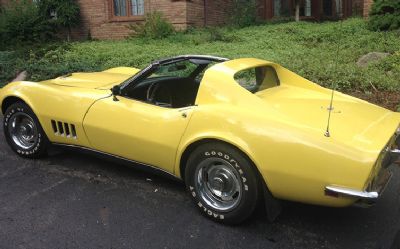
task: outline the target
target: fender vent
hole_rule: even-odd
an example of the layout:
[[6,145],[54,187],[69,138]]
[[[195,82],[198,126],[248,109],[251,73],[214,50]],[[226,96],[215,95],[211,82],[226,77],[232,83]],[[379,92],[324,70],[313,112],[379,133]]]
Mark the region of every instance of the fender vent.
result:
[[59,121],[51,120],[51,122],[52,128],[56,136],[64,136],[68,138],[78,139],[77,138],[76,129],[74,124],[71,124]]

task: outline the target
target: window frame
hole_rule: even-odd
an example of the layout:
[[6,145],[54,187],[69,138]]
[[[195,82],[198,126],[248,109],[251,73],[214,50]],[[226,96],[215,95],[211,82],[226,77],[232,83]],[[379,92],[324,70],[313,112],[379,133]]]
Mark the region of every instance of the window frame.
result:
[[133,21],[141,21],[145,19],[146,6],[146,2],[147,1],[143,0],[143,15],[133,15],[132,12],[132,1],[130,0],[125,0],[127,8],[127,15],[125,16],[117,16],[113,13],[115,13],[114,4],[114,0],[110,0],[108,1],[109,7],[109,17],[110,21],[116,22]]
[[[239,86],[253,94],[255,94],[261,91],[263,91],[275,88],[281,86],[281,80],[278,74],[276,67],[270,64],[266,64],[264,65],[246,68],[236,72],[233,77],[234,80]],[[270,87],[260,90],[262,83],[258,85],[257,73],[257,69],[259,69],[260,68],[269,68],[273,70],[274,77],[276,78],[276,85],[271,87]],[[255,70],[254,73],[254,82],[255,84],[253,86],[247,87],[241,84],[241,82],[235,77],[239,74],[249,70]],[[253,92],[252,90],[256,90],[255,89],[257,86],[257,90]]]

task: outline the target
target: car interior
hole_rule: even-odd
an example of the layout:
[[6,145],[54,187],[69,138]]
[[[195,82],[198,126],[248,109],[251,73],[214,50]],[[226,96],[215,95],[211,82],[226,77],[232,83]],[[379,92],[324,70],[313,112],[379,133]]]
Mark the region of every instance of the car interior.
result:
[[[216,62],[204,59],[187,59],[183,60],[174,61],[163,64],[157,65],[148,69],[143,70],[143,77],[140,77],[129,84],[124,90],[124,96],[137,100],[162,107],[173,108],[181,108],[191,106],[195,104],[196,98],[203,75],[206,70]],[[238,84],[252,93],[255,93],[270,88],[281,85],[275,69],[271,66],[261,66],[244,70],[237,73],[234,77]]]
[[238,84],[250,92],[254,93],[278,86],[280,85],[280,81],[277,74],[275,69],[271,66],[262,66],[260,67],[252,68],[241,71],[237,73],[234,77]]
[[207,60],[193,59],[189,60],[181,61],[165,65],[161,65],[153,72],[144,78],[139,80],[127,88],[124,95],[130,98],[153,104],[159,106],[171,108],[180,108],[194,105],[201,80],[206,69],[215,63]]

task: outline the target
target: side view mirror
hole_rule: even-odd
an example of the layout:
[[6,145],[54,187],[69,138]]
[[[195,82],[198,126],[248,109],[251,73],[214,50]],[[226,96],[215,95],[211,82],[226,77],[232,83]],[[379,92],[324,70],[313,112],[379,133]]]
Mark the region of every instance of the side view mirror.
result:
[[112,87],[111,92],[112,90],[113,99],[114,101],[118,101],[119,100],[115,97],[121,94],[121,87],[118,85],[116,85]]
[[118,85],[114,85],[116,86],[113,86],[111,90],[113,95],[116,96],[116,95],[120,95],[121,93],[121,87]]

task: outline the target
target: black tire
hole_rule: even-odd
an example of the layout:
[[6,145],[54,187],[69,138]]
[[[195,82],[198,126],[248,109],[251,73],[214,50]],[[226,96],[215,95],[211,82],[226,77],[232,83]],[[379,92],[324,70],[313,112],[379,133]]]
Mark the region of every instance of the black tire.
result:
[[[29,106],[22,102],[17,102],[8,107],[4,115],[3,124],[4,131],[5,137],[7,142],[15,153],[22,157],[27,158],[39,158],[47,155],[47,150],[49,143],[49,141],[46,135],[41,126],[39,121],[36,116],[32,110]],[[19,138],[22,136],[20,132],[16,132],[17,129],[12,130],[11,126],[14,121],[19,122],[25,123],[26,124],[17,127],[25,126],[20,129],[25,129],[25,137],[27,141],[25,139]],[[15,121],[18,119],[23,121]],[[32,137],[32,139],[28,139]]]
[[[195,204],[204,215],[218,222],[231,225],[241,223],[251,216],[257,206],[261,192],[258,175],[253,164],[242,152],[227,144],[218,142],[203,144],[196,148],[189,156],[185,170],[185,181],[187,189],[192,197]],[[232,199],[226,202],[221,198],[222,194],[225,198]],[[235,193],[227,189],[240,189]],[[234,193],[226,196],[221,193]],[[230,186],[241,186],[236,188]],[[220,175],[215,173],[219,171]],[[208,179],[213,176],[212,180]]]

